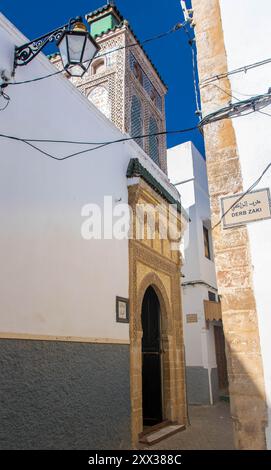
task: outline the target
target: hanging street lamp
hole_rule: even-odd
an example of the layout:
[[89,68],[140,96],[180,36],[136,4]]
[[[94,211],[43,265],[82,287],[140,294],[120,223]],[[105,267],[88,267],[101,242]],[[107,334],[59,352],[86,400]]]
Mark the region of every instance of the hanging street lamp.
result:
[[15,47],[14,68],[26,65],[39,54],[44,47],[49,43],[54,41],[57,43],[64,68],[70,76],[81,77],[87,72],[91,62],[99,50],[99,46],[91,36],[83,22],[81,17],[73,18],[66,24],[47,34],[19,47]]
[[98,51],[98,46],[89,33],[86,26],[82,21],[77,21],[71,29],[63,31],[57,43],[61,56],[64,69],[68,72],[69,75],[77,77],[81,77],[85,74],[89,67],[91,62],[97,53]]

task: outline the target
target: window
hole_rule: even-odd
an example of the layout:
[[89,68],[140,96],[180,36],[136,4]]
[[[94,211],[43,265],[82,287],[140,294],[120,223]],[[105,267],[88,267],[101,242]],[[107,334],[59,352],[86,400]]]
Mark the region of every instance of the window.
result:
[[93,75],[99,74],[104,72],[106,68],[104,59],[102,58],[103,59],[98,59],[93,63],[92,67],[92,71]]
[[205,257],[211,260],[211,251],[210,247],[209,230],[204,225],[203,227],[204,245],[204,249]]
[[155,89],[153,87],[150,94],[151,100],[155,103],[156,103],[157,97],[157,93]]
[[163,100],[162,98],[140,65],[137,61],[133,54],[130,52],[129,58],[130,68],[134,75],[138,80],[140,82],[144,89],[158,109],[162,112],[163,108]]
[[209,301],[216,302],[216,294],[210,291],[208,291],[208,297]]
[[[134,137],[142,135],[143,126],[142,119],[142,107],[141,103],[139,99],[136,95],[133,95],[132,99],[131,112],[131,137]],[[143,140],[142,138],[140,139],[136,139],[136,141],[142,148],[143,146]]]
[[150,133],[149,142],[149,154],[153,161],[158,165],[159,165],[159,136],[157,135],[151,135],[153,134],[157,134],[158,132],[158,126],[156,120],[152,117],[151,116],[149,123],[149,135]]
[[137,78],[142,85],[143,85],[143,74],[141,68],[138,63],[135,63],[134,66],[134,73]]

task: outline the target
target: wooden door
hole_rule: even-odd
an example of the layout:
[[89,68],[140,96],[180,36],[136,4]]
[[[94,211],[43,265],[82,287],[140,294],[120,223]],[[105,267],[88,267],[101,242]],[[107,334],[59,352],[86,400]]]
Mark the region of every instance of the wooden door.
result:
[[144,297],[142,308],[142,326],[143,330],[142,347],[142,389],[143,411],[143,421],[144,425],[154,425],[162,421],[162,391],[161,368],[160,324],[160,307],[158,298],[153,288],[149,287],[147,290]]
[[225,338],[222,324],[221,322],[221,326],[214,325],[214,329],[215,343],[216,355],[218,375],[219,388],[220,390],[224,390],[228,388],[228,381],[227,364],[225,350]]

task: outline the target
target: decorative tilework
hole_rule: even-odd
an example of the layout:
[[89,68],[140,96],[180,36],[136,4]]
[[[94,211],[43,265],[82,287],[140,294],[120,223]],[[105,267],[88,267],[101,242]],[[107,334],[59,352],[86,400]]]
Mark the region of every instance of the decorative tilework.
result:
[[[106,68],[96,75],[92,73],[92,66],[82,78],[71,78],[70,81],[87,97],[95,86],[106,86],[108,93],[108,108],[105,113],[121,132],[131,133],[132,98],[135,94],[141,102],[142,134],[149,134],[149,125],[151,116],[156,122],[158,131],[165,131],[165,108],[164,97],[167,90],[147,56],[140,46],[132,47],[132,53],[128,46],[135,43],[135,38],[127,22],[125,20],[120,26],[101,35],[96,38],[101,48],[97,57],[105,57]],[[153,143],[147,138],[138,142],[147,154],[155,154],[154,160],[166,174],[167,173],[166,154],[166,136],[159,136],[159,157],[153,150]],[[139,80],[130,67],[131,56],[138,65],[137,72],[143,76]],[[50,59],[57,67],[61,68],[61,60],[59,56],[55,56]]]

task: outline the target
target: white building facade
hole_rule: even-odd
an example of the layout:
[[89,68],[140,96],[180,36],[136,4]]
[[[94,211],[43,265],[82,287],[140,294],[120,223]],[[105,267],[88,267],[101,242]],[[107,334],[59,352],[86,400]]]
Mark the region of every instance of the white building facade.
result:
[[[187,396],[189,404],[212,404],[219,398],[219,394],[225,394],[227,390],[227,382],[225,378],[225,350],[222,360],[217,337],[222,326],[219,318],[208,318],[208,308],[219,309],[219,298],[217,286],[215,266],[213,256],[211,222],[210,204],[205,160],[195,147],[192,142],[187,142],[168,149],[168,173],[172,183],[177,187],[181,196],[182,203],[189,215],[190,221],[186,230],[182,249],[184,258],[182,273],[183,308],[186,360]],[[222,378],[224,374],[224,382],[220,383]]]
[[[270,51],[268,45],[271,39],[269,21],[271,14],[271,3],[267,0],[261,2],[260,8],[252,1],[246,1],[220,0],[222,24],[229,71],[270,57]],[[271,360],[270,334],[271,329],[269,268],[271,261],[271,219],[247,225],[251,250],[251,258],[253,269],[253,282],[257,309],[261,349],[264,370],[265,388],[268,413],[268,424],[266,430],[267,447],[271,450]],[[248,188],[262,173],[270,162],[271,149],[270,116],[258,112],[244,118],[233,120],[233,125],[236,136],[243,179],[244,189]],[[232,94],[241,100],[249,97],[267,93],[270,88],[270,82],[271,64],[254,68],[248,73],[242,73],[229,77],[232,90]],[[256,189],[265,188],[271,189],[271,174],[270,169],[264,176]],[[270,114],[271,107],[269,105],[263,112]],[[239,27],[242,23],[241,36]],[[253,41],[251,35],[253,29]]]
[[[44,55],[40,53],[28,66],[16,68],[15,82],[31,82],[9,86],[3,90],[10,96],[9,106],[0,113],[0,202],[1,224],[0,247],[0,344],[1,372],[0,449],[115,449],[136,447],[145,420],[186,423],[186,409],[184,381],[181,301],[179,292],[180,262],[179,250],[171,250],[171,240],[129,239],[129,233],[137,203],[150,203],[162,207],[165,216],[171,203],[177,203],[178,244],[187,217],[180,204],[178,193],[157,163],[135,141],[117,143],[60,161],[71,154],[95,147],[91,142],[114,142],[130,136],[121,132],[95,105],[61,74],[35,82],[31,79],[54,74],[55,68]],[[149,361],[144,361],[143,338],[149,334],[144,329],[145,319],[152,311],[162,328],[163,354],[159,353],[157,373],[152,377],[160,388],[161,395],[154,410],[150,397],[152,384],[148,380]],[[0,20],[0,68],[8,75],[13,70],[14,47],[29,42],[2,14]],[[101,211],[101,232],[93,236],[93,204]],[[118,221],[122,237],[112,236],[113,222]],[[30,145],[15,138],[44,140]],[[68,144],[63,141],[89,142],[89,145]],[[130,209],[127,227],[127,211],[128,203]],[[82,236],[90,230],[91,238]]]

